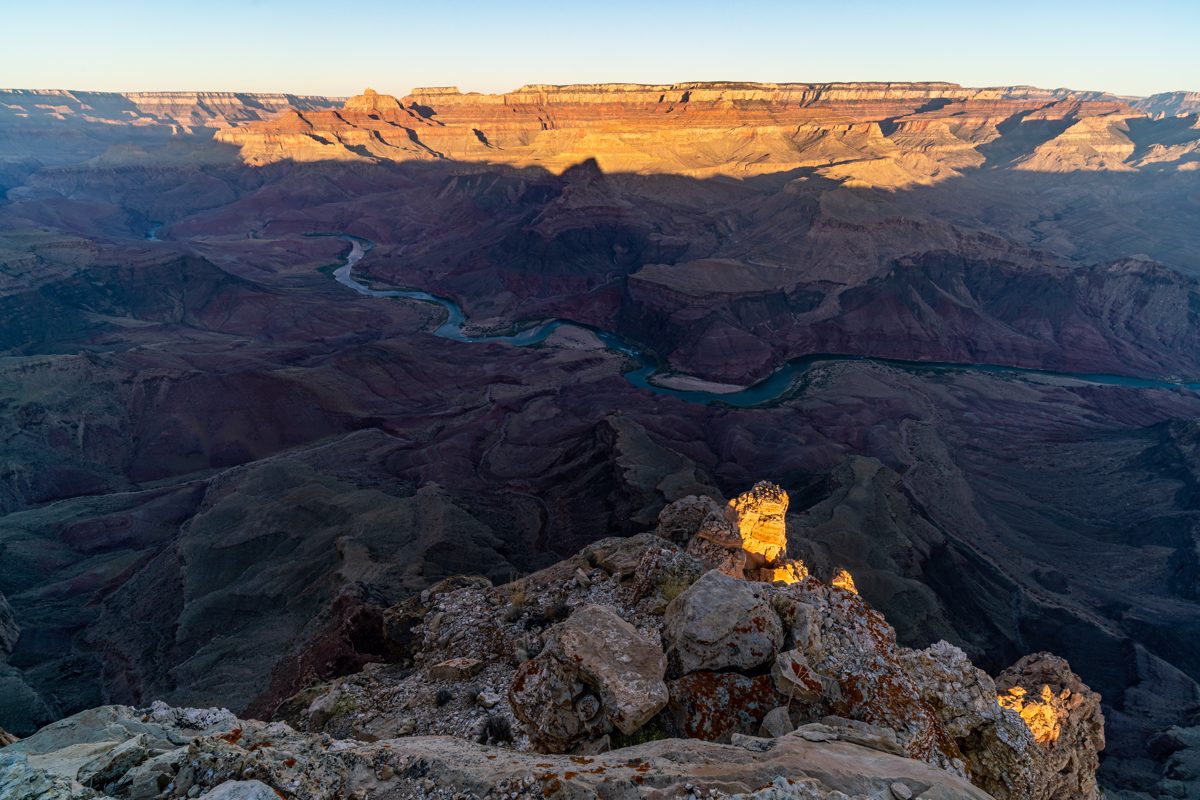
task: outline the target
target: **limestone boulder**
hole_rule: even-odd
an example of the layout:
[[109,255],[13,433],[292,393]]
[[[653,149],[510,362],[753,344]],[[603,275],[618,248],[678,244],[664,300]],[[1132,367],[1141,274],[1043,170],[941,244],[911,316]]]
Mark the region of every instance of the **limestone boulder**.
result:
[[711,515],[722,518],[723,508],[716,500],[707,496],[688,495],[665,506],[659,515],[655,532],[660,536],[680,546],[686,545],[699,531],[703,522]]
[[728,743],[734,734],[753,735],[758,734],[769,712],[785,704],[787,699],[776,692],[769,676],[761,675],[752,677],[733,672],[694,672],[669,682],[670,699],[669,710],[675,725],[682,737]]
[[543,652],[519,668],[508,693],[515,714],[525,724],[534,743],[549,752],[563,752],[581,740],[601,735],[614,728],[628,735],[636,731],[667,704],[668,694],[664,679],[666,663],[662,649],[639,633],[610,607],[588,604],[548,631]]
[[794,728],[787,706],[780,706],[773,709],[766,714],[760,727],[760,736],[777,738],[792,732]]
[[532,745],[541,752],[554,753],[568,752],[578,742],[602,736],[612,727],[600,712],[599,700],[574,668],[550,656],[539,657],[524,662],[517,670],[508,693],[509,702],[517,719],[525,726]]
[[782,624],[770,601],[766,586],[738,580],[713,569],[707,573],[669,604],[664,614],[663,637],[672,674],[683,675],[691,672],[730,669],[751,669],[767,663],[777,654],[784,639]]
[[484,664],[480,659],[465,657],[457,657],[440,662],[429,667],[428,672],[429,676],[432,680],[445,681],[461,681],[477,675],[483,668]]
[[199,796],[199,800],[278,800],[279,795],[269,786],[257,780],[236,781],[232,780],[220,784],[209,791]]
[[613,576],[623,580],[633,575],[638,565],[648,549],[661,546],[662,538],[650,532],[628,537],[611,537],[597,541],[583,550],[581,554],[588,562],[600,567]]
[[150,754],[147,734],[139,734],[96,756],[79,767],[75,779],[85,785],[97,789],[101,789],[123,777],[127,772],[147,759]]

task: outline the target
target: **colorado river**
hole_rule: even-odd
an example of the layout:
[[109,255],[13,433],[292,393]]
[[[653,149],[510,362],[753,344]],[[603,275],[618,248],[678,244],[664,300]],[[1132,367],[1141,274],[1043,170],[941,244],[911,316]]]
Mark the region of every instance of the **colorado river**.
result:
[[612,332],[560,319],[542,322],[512,335],[469,336],[462,332],[466,319],[460,306],[452,300],[419,290],[377,290],[353,278],[352,269],[373,246],[369,241],[347,235],[341,235],[352,246],[344,264],[334,271],[334,278],[341,284],[362,295],[380,298],[404,298],[436,304],[447,310],[447,318],[433,333],[438,337],[464,343],[502,343],[520,347],[535,345],[544,341],[556,330],[565,326],[588,331],[599,338],[608,349],[627,357],[638,365],[623,374],[633,386],[655,393],[673,396],[688,402],[707,404],[717,402],[737,407],[751,407],[767,404],[785,395],[808,369],[816,364],[842,362],[870,362],[912,370],[941,372],[970,371],[1065,380],[1090,384],[1142,388],[1200,390],[1200,382],[1190,383],[1107,374],[1073,373],[997,365],[903,360],[857,355],[811,355],[791,360],[767,378],[752,386],[731,392],[717,392],[677,389],[655,384],[650,379],[660,370],[655,359]]

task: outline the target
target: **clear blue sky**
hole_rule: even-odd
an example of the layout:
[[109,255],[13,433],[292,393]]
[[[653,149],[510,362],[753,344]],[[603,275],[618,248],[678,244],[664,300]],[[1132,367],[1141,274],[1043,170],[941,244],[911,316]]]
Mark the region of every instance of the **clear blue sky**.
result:
[[1141,94],[1180,89],[1200,90],[1200,0],[1100,2],[861,1],[852,3],[681,0],[517,2],[333,0],[1,0],[0,87],[111,90],[209,89],[346,95],[368,86],[399,95],[418,85],[458,85],[465,91],[504,91],[524,83],[621,82],[666,83],[693,80],[821,81],[848,80],[946,80],[972,86],[1022,84]]

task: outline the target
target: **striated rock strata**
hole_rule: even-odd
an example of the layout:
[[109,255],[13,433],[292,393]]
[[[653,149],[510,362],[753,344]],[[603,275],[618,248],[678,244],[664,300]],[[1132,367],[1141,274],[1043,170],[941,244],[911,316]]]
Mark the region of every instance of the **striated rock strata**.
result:
[[[417,89],[402,99],[367,91],[348,100],[341,110],[310,110],[294,107],[274,120],[219,131],[217,140],[240,147],[243,160],[256,166],[279,161],[365,161],[452,160],[564,169],[591,158],[605,171],[751,175],[806,168],[851,185],[896,187],[937,182],[989,163],[999,152],[1021,168],[1038,171],[1129,170],[1135,146],[1126,121],[1146,119],[1147,114],[1112,95],[1017,87],[974,89],[947,83],[834,83],[828,84],[686,83],[669,85],[599,84],[558,86],[530,85],[502,95],[463,94],[454,88]],[[1172,128],[1148,119],[1136,139],[1162,139]],[[1186,103],[1166,103],[1172,108],[1187,108]]]

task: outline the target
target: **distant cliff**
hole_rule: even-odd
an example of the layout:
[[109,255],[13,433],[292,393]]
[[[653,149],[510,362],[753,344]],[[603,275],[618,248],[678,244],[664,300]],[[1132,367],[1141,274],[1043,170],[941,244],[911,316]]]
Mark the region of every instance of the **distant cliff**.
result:
[[528,85],[503,95],[465,94],[452,87],[418,89],[399,99],[368,90],[336,110],[308,110],[294,106],[276,118],[217,132],[218,141],[236,145],[247,163],[261,165],[279,161],[396,161],[444,159],[543,167],[559,171],[591,158],[605,171],[742,176],[808,168],[825,177],[855,185],[894,187],[933,183],[982,166],[1046,172],[1195,169],[1200,132],[1180,134],[1177,120],[1158,120],[1116,96],[1019,86],[976,89],[945,83],[841,83],[817,84],[686,83],[669,85],[608,84]]

